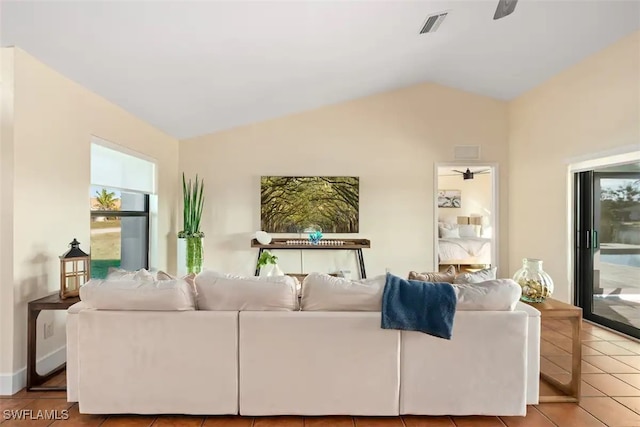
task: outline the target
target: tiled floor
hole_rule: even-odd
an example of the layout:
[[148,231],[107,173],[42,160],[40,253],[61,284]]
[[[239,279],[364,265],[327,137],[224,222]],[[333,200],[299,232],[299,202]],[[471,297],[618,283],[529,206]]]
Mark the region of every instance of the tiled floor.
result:
[[[25,426],[61,426],[65,427],[86,426],[152,426],[304,427],[356,427],[400,426],[411,427],[493,427],[545,427],[549,426],[574,427],[611,426],[640,427],[640,343],[626,338],[585,322],[583,326],[583,367],[582,396],[580,404],[566,403],[546,403],[528,407],[527,417],[423,417],[411,416],[386,418],[368,417],[198,417],[172,416],[153,417],[141,416],[92,416],[79,414],[77,404],[66,403],[65,392],[45,392],[29,393],[22,391],[13,396],[0,398],[0,413],[4,416],[6,410],[32,409],[34,414],[39,410],[56,410],[69,409],[69,420],[49,421],[43,420],[21,421],[0,419],[3,427],[16,425]],[[559,378],[568,379],[570,362],[570,326],[560,321],[546,321],[543,325],[543,349],[542,370]],[[551,394],[556,392],[544,383],[540,385],[543,393]],[[62,383],[66,380],[61,376],[51,383]]]

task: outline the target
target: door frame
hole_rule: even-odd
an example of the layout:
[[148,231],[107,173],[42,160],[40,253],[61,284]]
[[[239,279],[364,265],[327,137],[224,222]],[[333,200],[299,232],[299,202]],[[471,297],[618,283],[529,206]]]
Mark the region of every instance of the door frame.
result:
[[492,267],[499,266],[499,262],[498,253],[499,255],[498,244],[500,235],[499,224],[499,164],[495,162],[467,161],[455,161],[451,162],[434,162],[433,189],[434,198],[433,203],[433,259],[434,271],[439,271],[438,252],[438,200],[437,202],[439,176],[437,171],[441,167],[461,167],[477,168],[481,167],[491,169],[491,189],[492,193],[491,208],[491,223],[492,230],[491,255]]
[[592,170],[598,168],[621,165],[640,161],[640,151],[637,144],[618,147],[613,149],[570,158],[565,160],[567,170],[565,187],[567,192],[566,205],[566,236],[568,244],[565,248],[566,263],[565,264],[567,274],[566,278],[569,282],[569,299],[573,304],[578,305],[577,296],[577,284],[575,281],[575,249],[576,243],[574,230],[576,225],[575,224],[574,211],[576,195],[574,184],[574,177],[576,173]]
[[[595,249],[601,250],[599,238],[595,237],[600,234],[599,223],[600,210],[597,204],[600,200],[598,196],[601,187],[598,179],[615,178],[630,178],[634,179],[638,176],[638,172],[598,172],[598,169],[607,168],[608,165],[594,167],[586,171],[582,170],[573,172],[574,187],[573,192],[574,215],[573,226],[573,259],[574,303],[583,309],[583,318],[640,340],[640,329],[626,323],[595,313],[593,308],[595,284],[595,274],[594,253]],[[593,236],[586,240],[584,230],[578,230],[578,226],[586,220],[589,228],[587,235]],[[579,200],[580,192],[577,187],[588,189],[590,193]],[[589,174],[585,176],[580,177],[585,173]]]

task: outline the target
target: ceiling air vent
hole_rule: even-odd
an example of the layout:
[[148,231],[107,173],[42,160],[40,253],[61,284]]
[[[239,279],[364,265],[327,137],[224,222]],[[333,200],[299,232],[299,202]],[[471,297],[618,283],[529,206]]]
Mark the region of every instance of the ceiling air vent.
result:
[[459,145],[454,147],[454,160],[480,160],[480,146],[474,145]]
[[442,12],[435,14],[428,16],[428,17],[419,34],[431,33],[436,31],[442,22],[445,18],[449,12]]

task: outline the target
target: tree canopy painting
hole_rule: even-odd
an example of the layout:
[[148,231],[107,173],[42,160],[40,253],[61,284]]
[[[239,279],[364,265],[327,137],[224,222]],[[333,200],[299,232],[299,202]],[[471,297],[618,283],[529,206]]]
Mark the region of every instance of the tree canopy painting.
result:
[[265,176],[261,178],[261,227],[263,231],[277,233],[293,233],[308,232],[318,230],[324,233],[357,233],[359,229],[359,177],[320,177]]

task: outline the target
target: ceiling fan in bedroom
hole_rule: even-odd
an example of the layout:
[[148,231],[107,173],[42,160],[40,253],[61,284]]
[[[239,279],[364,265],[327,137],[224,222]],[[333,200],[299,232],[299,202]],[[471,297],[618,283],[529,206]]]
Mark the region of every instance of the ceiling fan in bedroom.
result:
[[484,174],[489,173],[492,171],[489,169],[471,172],[469,168],[467,168],[466,171],[453,170],[453,172],[456,172],[462,174],[464,180],[474,179],[474,175],[477,174]]
[[502,18],[511,14],[515,9],[518,0],[499,0],[499,2],[493,19],[496,20]]

